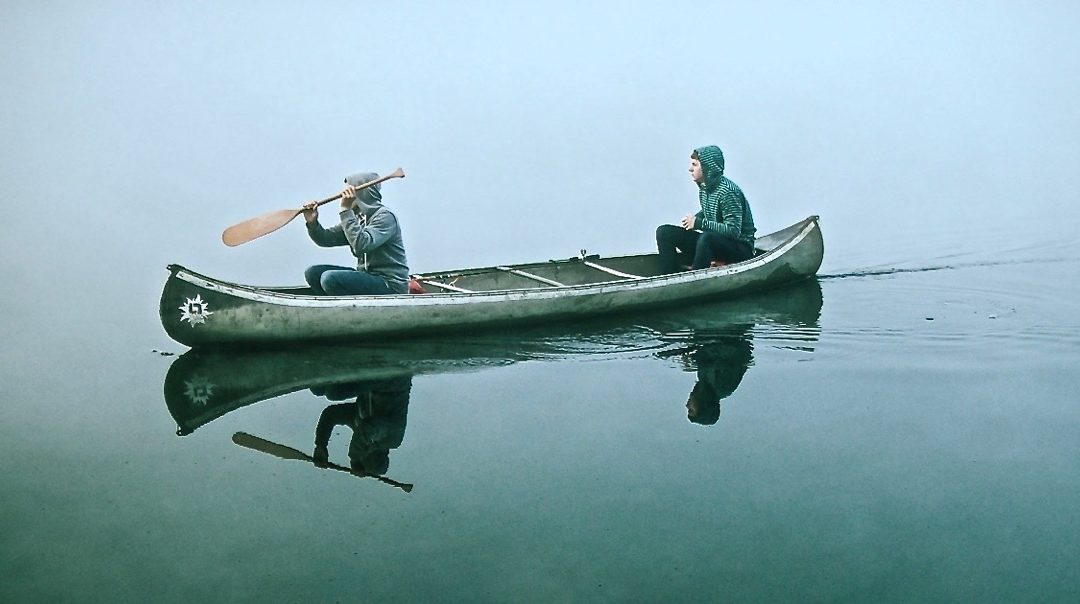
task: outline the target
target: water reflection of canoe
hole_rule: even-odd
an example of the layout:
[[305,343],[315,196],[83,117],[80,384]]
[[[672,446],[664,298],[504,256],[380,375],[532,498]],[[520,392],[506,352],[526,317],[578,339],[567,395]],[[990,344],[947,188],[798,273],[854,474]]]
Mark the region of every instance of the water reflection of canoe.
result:
[[166,403],[178,426],[177,434],[184,435],[232,410],[304,389],[326,389],[334,386],[362,381],[385,380],[426,373],[442,373],[509,364],[524,357],[527,353],[506,348],[487,348],[463,342],[446,341],[391,344],[379,347],[313,346],[274,350],[231,351],[218,349],[194,349],[182,355],[173,362],[165,378],[164,395]]
[[302,287],[262,288],[221,282],[173,264],[160,301],[160,316],[166,332],[174,339],[189,346],[318,340],[375,339],[393,334],[476,329],[602,315],[618,311],[670,305],[682,301],[725,298],[803,279],[816,273],[823,259],[823,243],[816,215],[756,241],[762,253],[747,262],[662,276],[656,253],[608,258],[589,256],[557,261],[432,273],[417,276],[429,294],[417,295],[316,297]]
[[535,359],[558,360],[588,356],[639,354],[696,359],[698,365],[717,346],[724,346],[736,335],[754,328],[762,333],[758,336],[782,341],[784,346],[807,348],[817,337],[822,301],[821,289],[817,279],[807,279],[784,288],[686,308],[642,312],[632,319],[606,318],[567,328],[537,326],[516,331],[512,335],[489,333],[363,346],[313,346],[274,350],[193,349],[177,358],[169,369],[164,385],[165,401],[178,426],[177,434],[188,434],[204,424],[241,407],[301,390],[326,391],[336,386],[419,375],[466,371]]

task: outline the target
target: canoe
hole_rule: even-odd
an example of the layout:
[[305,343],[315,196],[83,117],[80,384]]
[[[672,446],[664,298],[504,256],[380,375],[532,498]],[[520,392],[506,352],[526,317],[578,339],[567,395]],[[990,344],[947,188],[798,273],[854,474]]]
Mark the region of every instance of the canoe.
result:
[[[743,347],[772,347],[811,353],[820,337],[820,319],[823,302],[820,285],[816,279],[807,279],[785,287],[723,301],[698,304],[692,308],[650,310],[635,314],[631,322],[619,317],[604,317],[586,323],[530,326],[508,333],[493,331],[358,345],[302,345],[285,348],[233,349],[203,347],[187,351],[173,361],[163,382],[164,403],[177,425],[176,435],[184,436],[229,413],[290,394],[309,391],[308,401],[321,403],[312,408],[312,427],[327,400],[344,400],[331,394],[346,392],[352,384],[486,370],[524,362],[560,362],[574,360],[648,356],[669,361],[679,371],[700,372],[718,364],[742,363],[741,372],[754,363],[752,351],[741,356],[734,350]],[[672,392],[671,401],[681,405],[687,392]]]
[[603,258],[594,255],[526,264],[434,272],[413,276],[428,293],[379,296],[315,296],[307,287],[256,287],[217,280],[171,264],[158,309],[163,326],[171,338],[190,347],[315,341],[364,342],[400,335],[503,328],[531,323],[562,321],[702,300],[718,300],[797,281],[815,275],[823,259],[823,243],[817,216],[812,216],[789,227],[756,239],[757,256],[741,263],[664,275],[656,253]]

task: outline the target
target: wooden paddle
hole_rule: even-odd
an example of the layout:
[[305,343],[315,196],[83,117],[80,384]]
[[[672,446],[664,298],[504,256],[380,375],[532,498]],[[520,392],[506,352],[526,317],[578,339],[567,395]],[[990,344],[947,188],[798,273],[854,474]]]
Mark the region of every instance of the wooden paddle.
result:
[[[232,439],[235,444],[281,458],[286,459],[314,462],[314,458],[296,449],[257,437],[244,432],[235,432]],[[325,467],[363,477],[370,476],[382,482],[401,489],[408,494],[413,488],[412,484],[398,482],[380,475],[364,473],[355,473],[349,468],[328,462]]]
[[[226,245],[231,247],[243,244],[270,233],[286,225],[303,212],[303,208],[274,211],[228,227],[222,234],[222,240]],[[358,191],[394,178],[404,178],[404,171],[400,167],[392,173],[355,187]],[[341,198],[342,194],[341,192],[315,203],[317,207]]]

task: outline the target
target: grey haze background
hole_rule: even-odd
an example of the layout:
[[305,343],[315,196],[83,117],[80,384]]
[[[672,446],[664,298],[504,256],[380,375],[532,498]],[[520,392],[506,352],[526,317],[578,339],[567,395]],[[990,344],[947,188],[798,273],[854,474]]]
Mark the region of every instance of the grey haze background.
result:
[[274,2],[73,3],[36,1],[0,3],[0,134],[4,142],[0,166],[5,330],[31,335],[36,330],[79,333],[76,340],[102,332],[158,333],[155,300],[171,261],[222,278],[257,284],[298,283],[303,267],[319,261],[348,262],[343,250],[315,250],[298,225],[234,250],[220,244],[221,229],[242,219],[334,193],[348,171],[406,169],[408,178],[385,185],[385,197],[402,220],[413,270],[568,257],[584,247],[602,255],[653,249],[653,228],[695,209],[695,190],[685,174],[689,151],[703,144],[719,144],[728,156],[728,174],[748,192],[760,230],[768,232],[811,214],[821,214],[828,248],[823,272],[931,264],[942,259],[1038,243],[1016,239],[1017,225],[1048,240],[1069,240],[1076,226],[1080,119],[1080,10],[1075,3],[686,3],[462,3]]

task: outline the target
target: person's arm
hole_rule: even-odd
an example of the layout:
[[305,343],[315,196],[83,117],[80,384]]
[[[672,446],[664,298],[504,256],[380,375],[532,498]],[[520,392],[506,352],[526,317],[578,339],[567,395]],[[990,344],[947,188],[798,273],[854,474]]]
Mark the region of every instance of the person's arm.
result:
[[739,239],[742,231],[744,204],[741,195],[734,191],[723,191],[720,202],[719,211],[722,221],[714,218],[706,218],[701,213],[695,222],[695,228]]
[[315,447],[313,457],[316,463],[326,463],[328,459],[328,451],[327,447],[331,435],[335,426],[351,424],[356,415],[356,403],[343,403],[326,407],[320,416],[315,433]]
[[308,235],[315,244],[321,247],[333,247],[347,245],[348,241],[342,232],[339,226],[331,227],[331,229],[325,229],[318,220],[318,209],[314,202],[304,203],[304,216]]
[[390,211],[384,209],[376,212],[365,224],[358,221],[356,215],[350,210],[341,210],[341,229],[350,246],[356,255],[376,249],[390,239],[397,230],[397,220]]
[[703,217],[703,211],[700,211],[694,214],[689,214],[682,218],[681,225],[687,230],[693,230],[699,228],[697,225],[699,220]]

